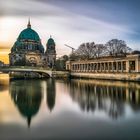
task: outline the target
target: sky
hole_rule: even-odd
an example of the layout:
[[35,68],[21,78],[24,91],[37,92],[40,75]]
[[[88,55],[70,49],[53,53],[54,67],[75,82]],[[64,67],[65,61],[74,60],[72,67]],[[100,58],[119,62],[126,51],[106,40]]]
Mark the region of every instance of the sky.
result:
[[31,21],[32,28],[38,33],[45,49],[47,41],[51,35],[56,43],[57,57],[62,56],[62,55],[71,53],[71,49],[67,48],[64,44],[67,44],[77,49],[79,45],[85,42],[89,42],[102,43],[104,44],[110,40],[115,38],[125,40],[129,47],[133,49],[139,49],[140,43],[140,0],[1,0],[0,3],[0,59],[6,63],[8,63],[8,55],[12,46],[18,37],[21,31],[27,27],[28,18],[30,17]]

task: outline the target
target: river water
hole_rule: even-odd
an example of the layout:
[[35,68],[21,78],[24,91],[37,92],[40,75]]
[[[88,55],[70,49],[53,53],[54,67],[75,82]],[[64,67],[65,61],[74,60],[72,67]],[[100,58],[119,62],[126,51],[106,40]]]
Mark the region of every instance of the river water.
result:
[[79,79],[71,80],[55,80],[51,79],[45,80],[10,80],[7,74],[0,74],[0,140],[15,139],[21,140],[22,139],[90,139],[140,139],[140,84],[131,82],[108,81],[96,80],[77,80]]

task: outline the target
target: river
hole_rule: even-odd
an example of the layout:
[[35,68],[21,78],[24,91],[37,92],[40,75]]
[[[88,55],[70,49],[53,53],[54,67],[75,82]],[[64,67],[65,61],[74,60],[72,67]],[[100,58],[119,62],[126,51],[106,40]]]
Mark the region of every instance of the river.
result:
[[71,80],[56,80],[52,79],[42,80],[11,80],[7,74],[0,74],[0,140],[14,139],[12,140],[30,139],[93,139],[140,139],[140,83],[127,82],[113,81],[75,79]]

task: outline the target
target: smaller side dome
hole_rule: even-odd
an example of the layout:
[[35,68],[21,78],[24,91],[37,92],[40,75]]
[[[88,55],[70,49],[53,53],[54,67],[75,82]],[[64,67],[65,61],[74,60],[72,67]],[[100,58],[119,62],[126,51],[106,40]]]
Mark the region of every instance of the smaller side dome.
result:
[[51,36],[50,37],[47,42],[47,46],[53,46],[51,45],[55,46],[54,38],[53,40]]

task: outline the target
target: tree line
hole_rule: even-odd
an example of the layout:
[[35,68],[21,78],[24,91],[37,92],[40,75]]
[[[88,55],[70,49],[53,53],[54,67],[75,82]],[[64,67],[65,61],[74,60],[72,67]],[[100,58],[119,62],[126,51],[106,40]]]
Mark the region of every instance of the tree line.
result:
[[82,43],[78,48],[79,49],[76,49],[74,53],[70,55],[70,58],[73,59],[89,59],[101,57],[106,56],[126,56],[126,54],[128,54],[132,52],[132,49],[129,47],[127,45],[125,41],[116,39],[113,39],[109,41],[105,44],[96,44],[93,42]]

